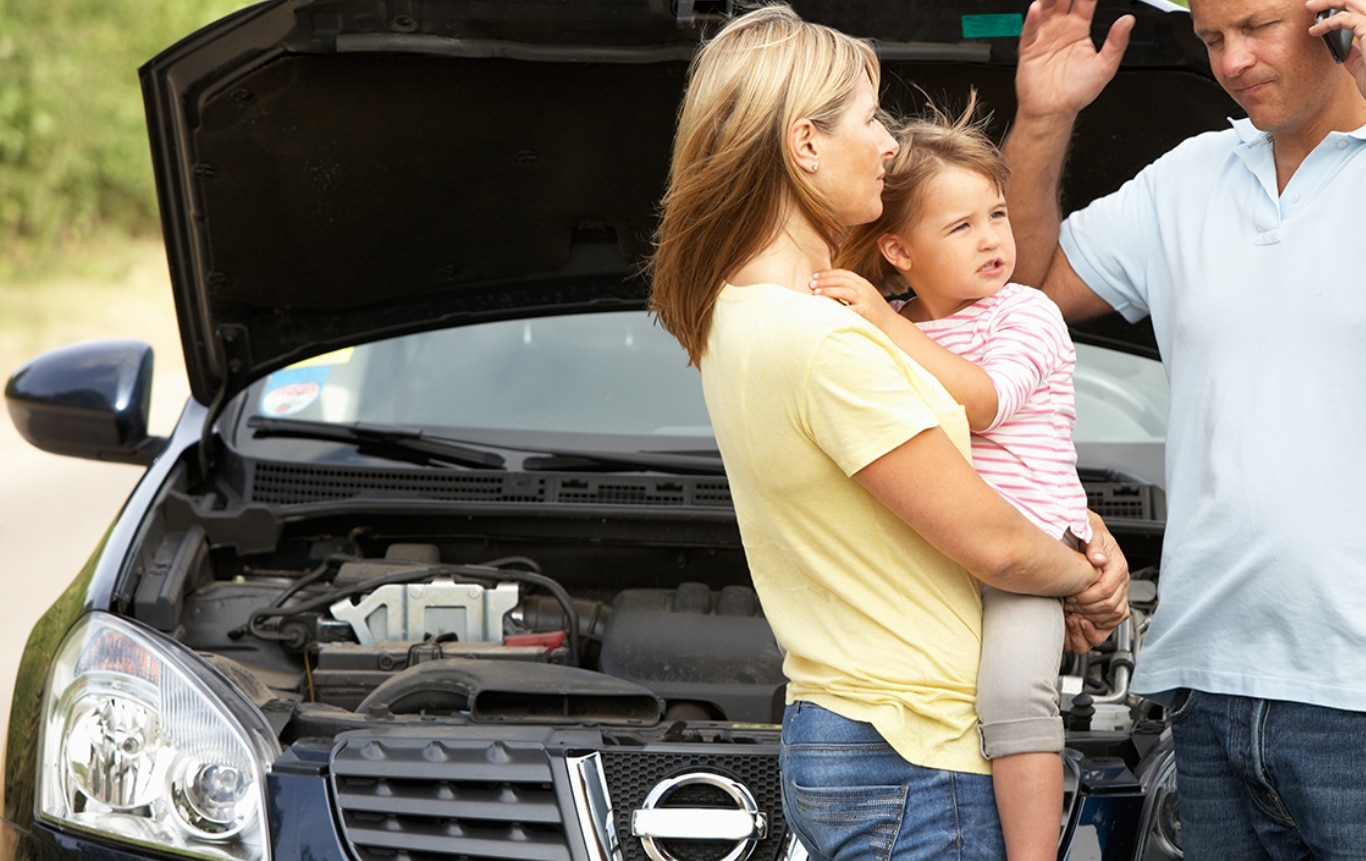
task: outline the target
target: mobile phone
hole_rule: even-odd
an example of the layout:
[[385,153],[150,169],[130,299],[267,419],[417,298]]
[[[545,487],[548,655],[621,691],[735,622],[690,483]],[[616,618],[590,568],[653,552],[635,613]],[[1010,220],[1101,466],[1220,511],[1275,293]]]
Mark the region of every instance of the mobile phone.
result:
[[[1322,36],[1325,43],[1335,62],[1341,64],[1345,59],[1351,48],[1354,34],[1352,30],[1343,28],[1329,31]],[[1316,20],[1321,21],[1337,13],[1338,9],[1328,9],[1319,13]]]

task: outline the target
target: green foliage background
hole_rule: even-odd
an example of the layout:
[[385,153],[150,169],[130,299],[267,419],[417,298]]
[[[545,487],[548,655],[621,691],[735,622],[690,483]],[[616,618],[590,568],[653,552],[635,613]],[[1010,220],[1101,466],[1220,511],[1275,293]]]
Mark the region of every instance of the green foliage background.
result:
[[248,5],[248,0],[0,0],[0,280],[50,264],[64,249],[110,233],[143,236],[159,228],[137,70],[141,64],[188,33],[234,9]]

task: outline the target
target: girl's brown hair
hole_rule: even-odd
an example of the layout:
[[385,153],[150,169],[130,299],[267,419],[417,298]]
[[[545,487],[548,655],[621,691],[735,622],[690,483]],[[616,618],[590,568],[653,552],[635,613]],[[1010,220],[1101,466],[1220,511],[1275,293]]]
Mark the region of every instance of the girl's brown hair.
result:
[[998,148],[985,131],[990,117],[976,118],[977,98],[974,90],[964,111],[954,120],[931,102],[922,115],[907,121],[891,131],[901,148],[888,164],[884,181],[882,215],[873,222],[853,228],[841,244],[834,261],[835,266],[856,272],[888,294],[902,293],[908,288],[897,271],[884,257],[877,243],[883,235],[896,232],[919,217],[926,187],[935,176],[947,167],[956,167],[982,174],[1003,191],[1009,179],[1009,169]]
[[679,114],[670,172],[652,257],[646,268],[652,279],[651,312],[687,351],[692,366],[701,362],[716,298],[727,274],[743,266],[774,239],[790,206],[800,211],[834,248],[843,231],[829,203],[794,162],[785,138],[795,122],[805,117],[823,131],[834,132],[862,77],[879,84],[879,63],[870,45],[831,28],[804,21],[785,4],[762,6],[735,18],[697,52],[690,68],[688,86]]

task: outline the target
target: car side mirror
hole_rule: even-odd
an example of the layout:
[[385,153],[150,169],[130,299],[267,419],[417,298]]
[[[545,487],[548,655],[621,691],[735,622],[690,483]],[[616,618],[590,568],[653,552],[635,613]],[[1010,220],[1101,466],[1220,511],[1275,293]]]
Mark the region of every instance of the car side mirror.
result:
[[131,340],[98,340],[74,344],[43,353],[17,370],[8,380],[4,396],[13,423],[24,438],[39,449],[56,454],[110,462],[149,465],[166,442],[164,438],[148,436],[153,360],[153,350],[147,343]]

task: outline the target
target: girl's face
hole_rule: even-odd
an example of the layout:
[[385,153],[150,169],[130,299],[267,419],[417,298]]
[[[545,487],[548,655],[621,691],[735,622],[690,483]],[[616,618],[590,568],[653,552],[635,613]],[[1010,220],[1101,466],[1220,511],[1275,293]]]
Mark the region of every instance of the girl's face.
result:
[[816,132],[818,140],[818,169],[812,176],[813,185],[832,203],[842,223],[847,226],[869,223],[877,219],[882,213],[881,195],[886,162],[897,152],[899,146],[877,117],[878,103],[871,81],[864,76],[856,90],[848,108],[832,133]]
[[1015,245],[1002,192],[987,175],[950,165],[931,178],[923,191],[919,218],[893,235],[900,240],[910,264],[901,272],[934,318],[943,317],[999,291],[1007,283],[1016,263]]

